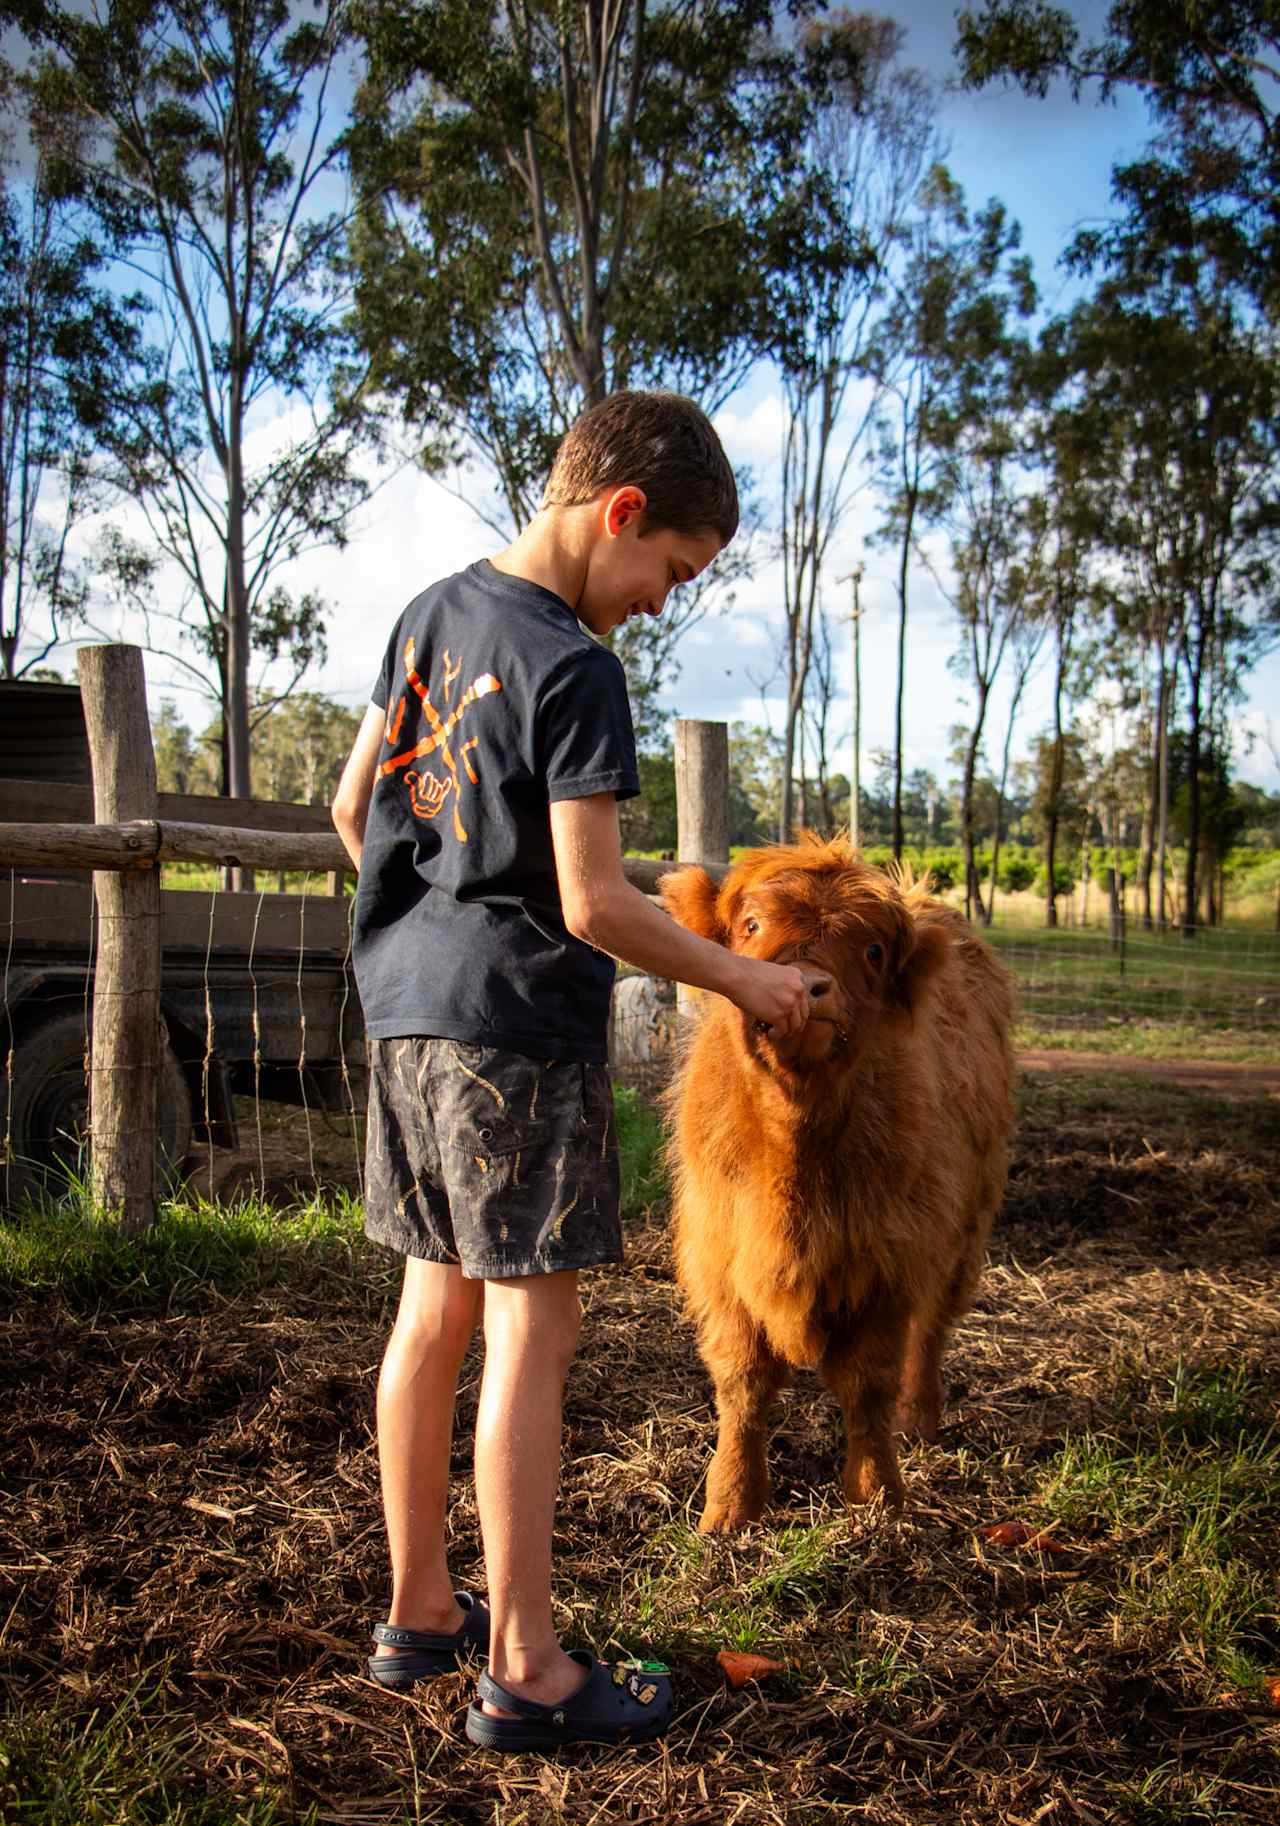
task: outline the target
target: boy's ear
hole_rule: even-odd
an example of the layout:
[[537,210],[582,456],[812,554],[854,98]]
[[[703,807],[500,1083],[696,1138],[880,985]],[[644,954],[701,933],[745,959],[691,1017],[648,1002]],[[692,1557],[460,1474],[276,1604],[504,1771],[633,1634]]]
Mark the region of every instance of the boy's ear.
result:
[[718,888],[703,868],[688,866],[662,877],[659,883],[660,897],[679,924],[701,936],[722,944],[726,942],[727,934],[717,915]]
[[642,488],[628,483],[614,490],[605,503],[604,521],[607,532],[615,537],[627,524],[643,515],[647,506],[647,498]]

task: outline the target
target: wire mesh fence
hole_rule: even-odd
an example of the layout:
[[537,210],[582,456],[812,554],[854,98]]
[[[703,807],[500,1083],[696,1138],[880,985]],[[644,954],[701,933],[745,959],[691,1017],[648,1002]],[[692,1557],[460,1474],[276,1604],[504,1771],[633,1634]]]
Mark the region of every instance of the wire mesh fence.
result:
[[[165,891],[162,897],[164,1062],[159,1081],[158,1144],[162,1168],[172,1177],[187,1176],[196,1196],[264,1195],[286,1183],[312,1189],[330,1180],[359,1192],[362,1177],[363,1031],[351,970],[351,897],[326,893],[326,875],[302,876],[297,894]],[[36,877],[8,870],[0,897],[0,1035],[3,1045],[0,1194],[11,1207],[26,1198],[60,1194],[85,1181],[97,925],[91,876]]]
[[1193,936],[1128,929],[1117,942],[1106,930],[1082,926],[1055,929],[997,925],[985,933],[1018,979],[1021,1028],[1063,1042],[1092,1036],[1124,1051],[1125,1028],[1133,1050],[1158,1052],[1176,1043],[1185,1048],[1200,1044],[1210,1053],[1280,1051],[1280,936],[1250,928],[1199,928]]
[[[162,1003],[168,1054],[160,1082],[159,1146],[171,1175],[185,1174],[196,1197],[259,1196],[336,1183],[360,1191],[365,1062],[362,1021],[351,968],[352,896],[334,896],[324,874],[291,876],[291,892],[226,893],[203,880],[162,894],[164,945]],[[1202,929],[1192,937],[1127,928],[1117,943],[1103,926],[1046,927],[1001,922],[986,931],[1019,984],[1021,1046],[1280,1062],[1280,935],[1252,927]],[[0,876],[0,1011],[3,1047],[0,1191],[7,1205],[84,1180],[97,924],[91,875],[38,877],[10,870]]]

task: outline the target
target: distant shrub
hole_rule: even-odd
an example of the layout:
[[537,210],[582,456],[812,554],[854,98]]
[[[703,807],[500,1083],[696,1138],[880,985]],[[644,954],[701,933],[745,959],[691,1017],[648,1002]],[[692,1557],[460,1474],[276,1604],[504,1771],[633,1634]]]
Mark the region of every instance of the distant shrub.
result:
[[1032,887],[1037,880],[1038,868],[1033,854],[1025,850],[1012,849],[1005,852],[999,864],[998,885],[1004,892],[1015,893],[1022,892]]
[[944,892],[954,886],[963,874],[963,860],[959,851],[951,848],[934,847],[920,852],[920,873],[927,873],[937,891]]
[[[1055,883],[1057,896],[1065,895],[1071,892],[1076,884],[1076,877],[1073,871],[1068,865],[1060,863],[1055,866]],[[1034,890],[1042,898],[1047,898],[1047,884],[1048,878],[1046,865],[1041,864],[1036,870],[1034,880]]]

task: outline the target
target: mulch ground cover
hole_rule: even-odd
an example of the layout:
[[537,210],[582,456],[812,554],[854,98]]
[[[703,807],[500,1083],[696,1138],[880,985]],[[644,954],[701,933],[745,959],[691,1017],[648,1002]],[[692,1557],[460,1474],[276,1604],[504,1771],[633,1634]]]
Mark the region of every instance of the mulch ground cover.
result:
[[[662,1745],[504,1760],[466,1745],[460,1725],[473,1682],[461,1673],[401,1698],[375,1689],[362,1672],[369,1624],[383,1613],[385,1570],[372,1425],[374,1379],[395,1293],[386,1259],[358,1251],[352,1273],[300,1264],[289,1284],[223,1298],[208,1288],[176,1309],[114,1311],[34,1302],[4,1314],[0,1346],[0,1671],[12,1737],[0,1773],[0,1815],[19,1821],[37,1757],[74,1759],[87,1727],[117,1712],[142,1799],[120,1819],[168,1819],[157,1797],[207,1803],[219,1822],[250,1818],[256,1797],[275,1796],[281,1819],[357,1822],[801,1822],[847,1818],[919,1822],[1275,1820],[1280,1789],[1280,1718],[1233,1685],[1181,1630],[1129,1618],[1123,1601],[1148,1542],[1038,1509],[1044,1474],[1068,1436],[1136,1424],[1178,1363],[1239,1367],[1259,1386],[1280,1386],[1280,1111],[1273,1102],[1219,1104],[1181,1090],[1159,1105],[1074,1081],[1028,1098],[1007,1203],[977,1308],[959,1331],[946,1366],[950,1401],[941,1440],[906,1451],[907,1514],[847,1516],[836,1501],[839,1414],[811,1375],[781,1402],[771,1461],[775,1488],[767,1522],[735,1540],[706,1540],[693,1530],[714,1433],[709,1387],[678,1305],[661,1211],[632,1229],[627,1267],[584,1277],[586,1324],[570,1387],[556,1558],[562,1634],[605,1653],[656,1656],[674,1666],[680,1716]],[[484,1589],[467,1443],[480,1365],[469,1361],[460,1400],[451,1560],[458,1582]],[[719,1649],[751,1649],[784,1665],[767,1679],[730,1689],[715,1658]],[[987,1525],[1023,1518],[1049,1528],[1059,1552],[986,1540]]]

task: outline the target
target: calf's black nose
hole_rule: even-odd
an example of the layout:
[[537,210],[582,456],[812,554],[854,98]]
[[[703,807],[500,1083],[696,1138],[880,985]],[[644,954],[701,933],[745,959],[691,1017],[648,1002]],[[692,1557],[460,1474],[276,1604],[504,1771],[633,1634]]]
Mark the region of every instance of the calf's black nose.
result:
[[810,998],[816,999],[827,994],[832,987],[831,979],[821,979],[811,984],[809,988]]

